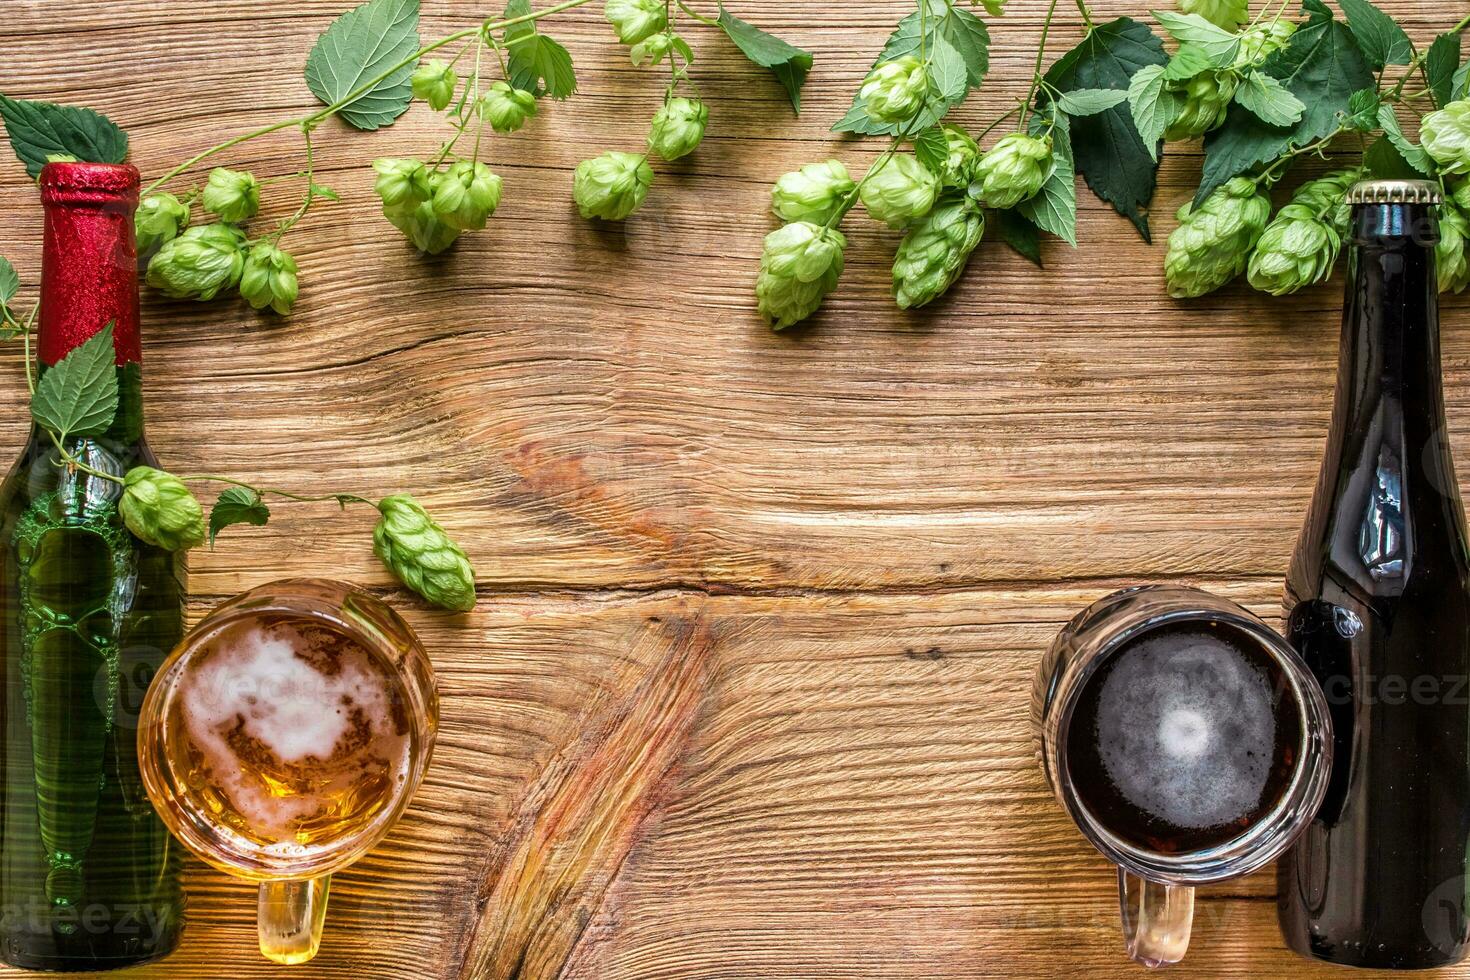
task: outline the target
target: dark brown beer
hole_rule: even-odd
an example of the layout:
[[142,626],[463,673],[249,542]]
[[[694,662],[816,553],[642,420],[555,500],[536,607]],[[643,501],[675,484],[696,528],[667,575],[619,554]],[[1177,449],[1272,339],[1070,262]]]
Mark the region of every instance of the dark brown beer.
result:
[[1067,768],[1080,801],[1102,825],[1129,844],[1161,854],[1195,852],[1224,844],[1240,836],[1281,801],[1293,777],[1302,737],[1300,710],[1277,662],[1251,637],[1221,623],[1193,622],[1186,625],[1158,627],[1129,642],[1103,661],[1081,691],[1067,737]]

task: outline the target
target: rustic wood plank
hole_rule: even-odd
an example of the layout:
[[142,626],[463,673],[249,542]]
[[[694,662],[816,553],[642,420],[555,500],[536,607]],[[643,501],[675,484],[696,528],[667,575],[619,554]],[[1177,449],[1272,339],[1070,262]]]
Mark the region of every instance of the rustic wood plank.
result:
[[[783,170],[836,153],[857,167],[877,151],[827,132],[903,7],[741,0],[734,11],[818,53],[800,119],[786,112],[778,87],[710,32],[695,28],[696,78],[712,104],[710,137],[694,157],[660,169],[648,208],[616,230],[581,222],[569,202],[570,168],[591,151],[637,146],[663,77],[630,67],[594,5],[559,18],[552,29],[576,54],[583,92],[492,147],[507,195],[491,226],[438,259],[418,259],[372,208],[370,157],[426,153],[443,131],[421,108],[374,136],[326,125],[317,139],[323,181],[347,195],[290,238],[306,282],[298,315],[284,322],[236,307],[147,300],[146,354],[152,443],[175,469],[225,470],[304,489],[414,489],[475,557],[483,601],[468,617],[435,616],[392,587],[366,550],[367,515],[283,505],[267,529],[234,529],[194,561],[195,615],[224,595],[283,575],[327,572],[370,584],[405,608],[433,651],[445,698],[441,750],[409,818],[378,851],[337,881],[323,955],[305,971],[275,968],[255,956],[250,887],[192,866],[190,935],[175,958],[133,974],[151,980],[288,977],[445,980],[474,972],[477,943],[531,954],[523,974],[573,979],[1137,975],[1120,952],[1110,874],[1051,803],[1033,763],[1025,709],[1031,668],[1051,634],[1082,604],[1128,581],[1198,581],[1270,615],[1327,432],[1340,283],[1277,302],[1236,286],[1202,302],[1176,304],[1161,289],[1161,251],[1084,193],[1077,252],[1048,244],[1044,273],[988,241],[951,297],[928,313],[902,314],[887,297],[893,234],[856,219],[844,285],[812,328],[774,337],[756,320],[751,293],[771,182]],[[5,8],[6,94],[96,105],[131,130],[135,162],[151,175],[221,137],[310,107],[297,67],[341,3],[10,0]],[[1274,925],[1269,874],[1206,891],[1194,950],[1180,974],[1247,977],[1313,969],[1284,951]],[[666,768],[629,766],[597,737],[680,678],[651,618],[699,620],[712,635],[699,711],[663,713],[688,740]],[[1022,91],[1045,5],[1017,0],[995,29],[994,74],[962,119],[981,124]],[[0,248],[34,281],[41,223],[33,185],[0,163]],[[1470,475],[1470,346],[1459,301],[1446,305],[1445,363],[1452,443]],[[606,840],[587,836],[592,814],[550,827],[541,800],[568,800],[594,776],[637,787]],[[1197,148],[1167,158],[1153,220],[1161,241],[1199,168]],[[264,176],[295,172],[300,148],[284,133],[227,158]],[[426,35],[475,22],[486,9],[463,0],[426,0]],[[1427,0],[1383,0],[1421,41],[1449,19]],[[0,388],[0,443],[23,438],[20,385]],[[540,869],[515,888],[498,884],[515,854]],[[1104,0],[1099,17],[1142,13],[1145,5]],[[1080,34],[1070,18],[1055,33],[1058,52]],[[272,191],[266,215],[283,215],[294,202]],[[2,351],[0,370],[19,378],[17,353]]]

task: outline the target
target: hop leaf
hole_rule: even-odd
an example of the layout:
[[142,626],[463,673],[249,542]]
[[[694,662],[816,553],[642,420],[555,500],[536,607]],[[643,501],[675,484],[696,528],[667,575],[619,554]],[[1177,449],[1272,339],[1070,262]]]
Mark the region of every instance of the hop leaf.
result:
[[805,221],[824,226],[847,201],[855,186],[846,168],[839,160],[830,159],[823,162],[809,164],[780,176],[772,190],[772,209],[778,217],[791,222]]
[[444,110],[452,100],[458,83],[458,77],[453,67],[444,61],[435,59],[422,63],[416,68],[411,77],[411,87],[413,96],[422,99],[436,112]]
[[212,299],[222,290],[233,287],[239,282],[243,270],[245,235],[237,228],[224,222],[190,227],[176,238],[166,243],[153,257],[148,265],[147,283],[174,298],[189,298],[205,301]]
[[487,220],[497,207],[501,196],[502,179],[482,163],[467,161],[458,161],[445,172],[432,175],[430,181],[433,192],[431,200],[432,209],[444,224],[460,230],[476,230],[484,228]]
[[204,189],[202,198],[205,209],[216,215],[221,221],[234,224],[246,221],[255,215],[259,208],[259,184],[253,174],[219,167],[212,170]]
[[983,236],[985,225],[983,212],[967,197],[942,200],[931,212],[910,228],[898,246],[893,266],[893,294],[899,307],[906,309],[925,305],[942,295],[955,281]]
[[599,218],[605,220],[622,220],[634,212],[643,203],[654,175],[644,155],[608,150],[599,156],[581,161],[574,171],[573,196],[582,218]]
[[617,31],[620,42],[631,45],[639,43],[665,30],[667,26],[666,4],[661,0],[606,0],[604,11],[606,18]]
[[664,159],[671,161],[691,153],[702,141],[708,118],[708,109],[701,100],[681,97],[671,97],[662,105],[653,118],[648,143],[650,149]]
[[919,59],[911,54],[879,64],[866,76],[857,94],[869,117],[881,123],[890,124],[901,122],[915,115],[924,104],[928,93],[929,83],[927,70]]
[[1449,103],[1444,109],[1426,114],[1421,125],[1421,138],[1424,148],[1444,174],[1470,174],[1470,99]]
[[1249,0],[1179,0],[1179,9],[1186,14],[1195,14],[1228,31],[1235,31],[1249,19]]
[[1000,209],[1011,208],[1033,197],[1049,179],[1056,167],[1050,139],[1015,133],[1002,138],[974,167],[974,179],[980,184],[981,196],[989,207]]
[[385,213],[390,209],[412,210],[429,199],[432,195],[429,173],[423,162],[416,160],[381,158],[374,161],[372,165],[377,174],[374,189],[382,201]]
[[902,228],[926,214],[933,206],[940,190],[940,181],[911,154],[895,153],[882,164],[860,185],[859,196],[871,217],[896,229]]
[[528,118],[536,115],[537,107],[534,94],[526,90],[515,88],[505,81],[495,81],[480,99],[479,111],[497,133],[509,133],[520,129]]
[[1457,204],[1460,194],[1454,200],[1444,202],[1439,209],[1439,239],[1435,247],[1436,267],[1440,292],[1461,293],[1470,283],[1470,260],[1467,256],[1467,245],[1470,241],[1470,221]]
[[119,507],[124,523],[134,535],[149,544],[171,551],[183,551],[197,546],[205,540],[206,532],[202,507],[182,481],[167,472],[147,466],[137,466],[128,471],[124,479],[124,488]]
[[1164,267],[1170,295],[1179,298],[1197,297],[1216,290],[1245,270],[1252,250],[1263,233],[1270,211],[1270,200],[1252,179],[1236,176],[1210,195],[1198,209],[1187,203],[1178,212],[1179,225],[1169,237]]
[[374,531],[374,552],[399,581],[434,605],[454,611],[469,611],[476,602],[474,572],[464,552],[416,500],[407,494],[385,497],[378,505],[381,517]]
[[289,314],[298,294],[297,263],[290,254],[267,242],[261,242],[252,247],[245,261],[239,285],[241,295],[257,310],[269,307],[282,316]]
[[1165,131],[1165,140],[1176,141],[1196,138],[1219,127],[1224,121],[1238,84],[1231,74],[1207,71],[1169,87],[1181,102],[1180,110]]
[[1336,261],[1342,242],[1339,232],[1312,208],[1301,204],[1293,203],[1283,207],[1267,226],[1251,255],[1248,268],[1248,281],[1253,288],[1277,296],[1289,294],[1326,279]]
[[815,312],[826,295],[834,289],[843,270],[846,239],[839,231],[805,221],[795,221],[778,229],[765,236],[756,290],[759,311],[773,329],[780,330],[800,322]]
[[139,254],[148,254],[175,238],[188,226],[192,210],[171,193],[160,193],[146,198],[140,203],[135,216],[135,237]]

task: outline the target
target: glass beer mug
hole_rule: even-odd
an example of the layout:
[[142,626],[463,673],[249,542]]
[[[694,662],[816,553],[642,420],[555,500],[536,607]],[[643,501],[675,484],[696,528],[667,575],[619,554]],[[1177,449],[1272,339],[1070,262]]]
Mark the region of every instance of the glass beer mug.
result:
[[1090,843],[1117,866],[1123,931],[1128,955],[1150,968],[1179,961],[1190,941],[1195,887],[1248,874],[1280,856],[1304,830],[1323,801],[1330,771],[1331,734],[1327,703],[1320,685],[1286,641],[1243,607],[1197,590],[1177,587],[1141,587],[1114,593],[1081,612],[1057,636],[1036,672],[1031,716],[1040,762],[1053,794]]
[[373,848],[403,814],[429,763],[438,725],[436,683],[428,660],[409,626],[385,603],[342,583],[304,579],[271,583],[234,598],[212,611],[172,654],[149,689],[139,721],[139,753],[145,787],[164,823],[198,858],[229,874],[259,882],[258,928],[261,954],[278,963],[303,963],[316,955],[320,944],[330,877]]

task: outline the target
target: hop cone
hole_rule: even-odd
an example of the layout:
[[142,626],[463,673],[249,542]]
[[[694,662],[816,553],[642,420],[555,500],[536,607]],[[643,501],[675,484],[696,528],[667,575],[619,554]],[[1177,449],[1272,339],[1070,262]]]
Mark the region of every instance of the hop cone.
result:
[[191,212],[189,207],[172,194],[162,193],[146,197],[138,207],[135,217],[135,236],[138,252],[144,254],[151,252],[177,237],[188,226]]
[[425,201],[417,205],[398,208],[385,208],[384,212],[389,221],[414,243],[420,251],[429,254],[439,254],[453,245],[461,232],[459,228],[445,222],[434,209],[431,201]]
[[644,155],[615,151],[608,151],[597,157],[587,159],[578,164],[574,173],[573,196],[582,218],[598,218],[606,220],[622,220],[629,216],[643,203],[653,179],[653,172]]
[[622,43],[631,45],[644,41],[653,35],[664,31],[667,25],[666,6],[662,0],[606,0],[604,11],[606,19],[613,25]]
[[1294,34],[1297,28],[1295,23],[1287,20],[1276,20],[1251,27],[1241,34],[1240,45],[1233,67],[1239,68],[1257,64],[1273,53],[1284,48]]
[[1011,208],[1034,196],[1050,177],[1055,167],[1050,140],[1018,133],[1003,137],[990,151],[980,158],[974,169],[974,177],[981,185],[983,199],[988,206],[998,209]]
[[221,290],[235,286],[240,281],[245,259],[244,251],[245,235],[230,224],[214,223],[189,228],[176,238],[166,243],[153,257],[148,265],[147,282],[174,298],[213,299]]
[[1207,71],[1186,80],[1173,90],[1182,97],[1183,103],[1179,113],[1166,129],[1165,138],[1171,141],[1193,139],[1219,127],[1224,121],[1237,86],[1233,76]]
[[1470,174],[1470,100],[1462,100],[1451,103],[1441,110],[1433,112],[1424,117],[1421,126],[1421,137],[1424,148],[1446,174]]
[[252,174],[219,167],[212,170],[202,194],[202,201],[205,209],[216,215],[221,221],[234,224],[248,220],[259,211],[259,183]]
[[399,581],[434,605],[454,611],[469,611],[476,602],[474,574],[464,552],[418,502],[408,495],[395,495],[384,498],[378,505],[381,518],[374,531],[374,551]]
[[504,81],[495,81],[481,98],[479,106],[481,114],[490,124],[493,130],[499,133],[509,133],[520,129],[528,118],[536,115],[537,107],[534,93],[514,87]]
[[978,144],[963,128],[954,124],[945,124],[941,130],[947,145],[947,152],[941,176],[941,184],[947,188],[959,188],[966,187],[972,182],[975,168],[981,156]]
[[759,311],[773,329],[780,330],[800,322],[816,311],[825,296],[835,288],[843,268],[846,239],[839,231],[797,220],[766,235],[756,289]]
[[1248,280],[1255,289],[1278,296],[1289,294],[1322,281],[1329,275],[1341,247],[1342,237],[1331,224],[1318,218],[1318,212],[1305,205],[1293,203],[1284,206],[1266,227],[1251,256],[1248,268]]
[[809,164],[780,176],[772,190],[772,209],[778,217],[790,222],[803,221],[824,225],[840,209],[852,192],[855,185],[844,165],[839,160],[830,159],[823,162]]
[[433,210],[444,224],[462,230],[476,230],[483,229],[490,214],[494,212],[500,200],[502,184],[501,178],[482,163],[458,160],[447,172],[431,175],[430,182],[433,192],[430,202]]
[[655,34],[644,40],[633,45],[630,54],[630,60],[635,67],[641,67],[659,64],[668,54],[674,45],[674,35],[667,32]]
[[1240,274],[1247,266],[1251,252],[1264,230],[1270,211],[1270,200],[1249,177],[1236,177],[1212,193],[1197,210],[1187,203],[1178,212],[1179,225],[1169,237],[1164,267],[1170,295],[1179,298],[1197,297],[1216,290]]
[[1346,200],[1346,193],[1361,177],[1362,171],[1355,169],[1348,169],[1327,174],[1322,177],[1302,184],[1295,193],[1291,203],[1307,206],[1316,215],[1331,225],[1340,236],[1347,234],[1351,218],[1351,207]]
[[983,235],[985,223],[983,213],[966,198],[952,200],[945,198],[927,215],[908,230],[898,247],[893,266],[893,293],[899,307],[906,309],[925,305],[943,294],[957,278]]
[[1435,257],[1440,292],[1462,292],[1470,283],[1470,260],[1467,256],[1467,245],[1470,241],[1470,221],[1455,203],[1447,201],[1439,207],[1439,240],[1435,247]]
[[923,64],[917,57],[908,55],[878,65],[867,75],[858,92],[858,97],[870,118],[883,123],[897,123],[913,117],[924,104],[928,91],[928,74]]
[[665,160],[672,161],[693,152],[702,141],[708,118],[708,109],[701,100],[673,96],[665,102],[653,117],[648,143],[650,149]]
[[124,523],[135,536],[148,543],[169,551],[183,551],[197,546],[205,540],[206,534],[202,507],[183,482],[169,473],[147,466],[136,466],[126,473],[119,507]]
[[1249,19],[1249,0],[1179,0],[1179,9],[1186,14],[1195,14],[1228,31],[1234,32]]
[[423,100],[436,112],[444,110],[452,100],[458,82],[456,73],[451,65],[441,60],[431,60],[418,65],[411,77],[411,89],[414,96]]
[[374,161],[372,165],[377,174],[374,189],[382,201],[385,213],[390,209],[410,210],[429,199],[432,195],[429,171],[422,161],[390,158],[381,158]]
[[859,195],[864,205],[873,218],[896,229],[903,228],[924,215],[932,208],[940,190],[940,180],[910,154],[896,153],[890,157],[861,184]]
[[241,295],[256,309],[270,308],[280,315],[288,315],[298,296],[298,269],[296,261],[290,254],[267,242],[261,242],[252,247],[245,261],[239,287]]
[[1453,191],[1451,195],[1452,199],[1461,212],[1470,215],[1470,180],[1459,184]]

